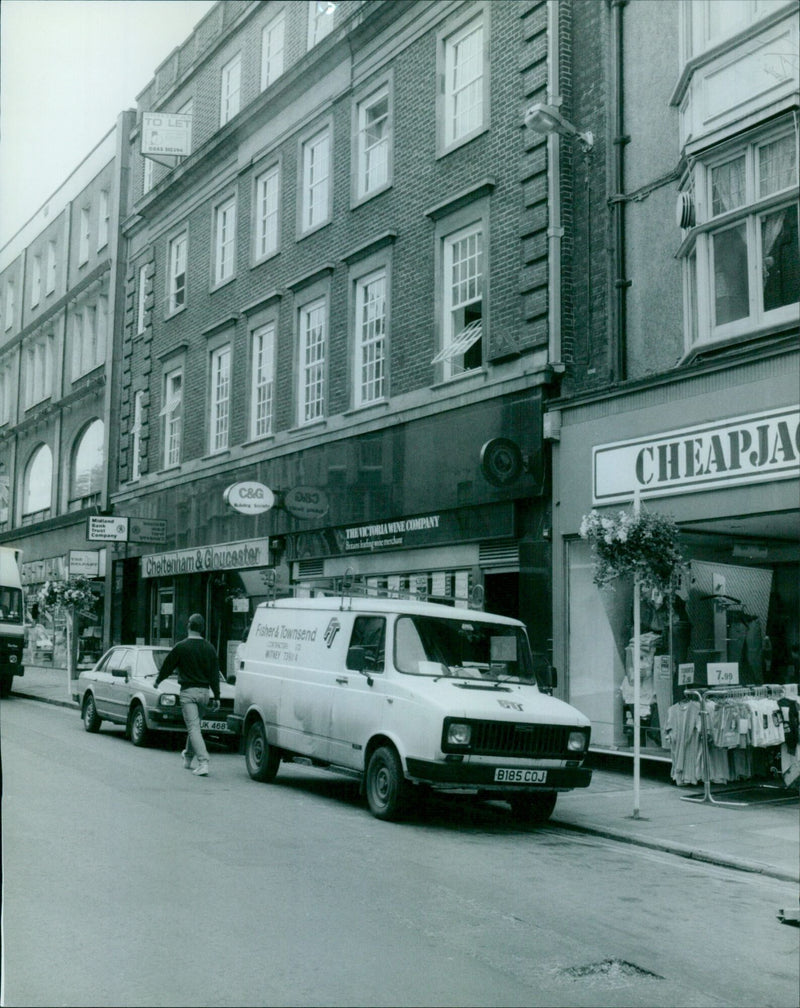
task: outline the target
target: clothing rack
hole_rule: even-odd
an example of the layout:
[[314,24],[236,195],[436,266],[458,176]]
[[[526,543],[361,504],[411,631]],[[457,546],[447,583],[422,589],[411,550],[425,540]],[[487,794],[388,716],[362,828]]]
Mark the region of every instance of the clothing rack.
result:
[[706,706],[706,698],[719,699],[732,699],[749,696],[758,697],[780,697],[784,695],[784,687],[778,683],[761,685],[699,688],[688,688],[684,690],[684,696],[697,699],[700,703],[701,735],[703,761],[704,793],[702,797],[682,796],[681,800],[727,807],[743,807],[747,803],[719,801],[712,797],[710,779],[710,764],[708,748],[708,710]]

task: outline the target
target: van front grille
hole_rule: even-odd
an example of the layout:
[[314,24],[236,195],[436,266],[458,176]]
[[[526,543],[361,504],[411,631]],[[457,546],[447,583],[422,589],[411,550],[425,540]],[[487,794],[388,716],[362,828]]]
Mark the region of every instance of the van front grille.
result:
[[[567,748],[570,733],[578,729],[568,726],[497,721],[447,718],[443,727],[442,750],[446,752],[493,756],[525,758],[574,759],[580,755]],[[447,726],[453,721],[471,726],[471,736],[469,746],[457,746],[447,742]]]

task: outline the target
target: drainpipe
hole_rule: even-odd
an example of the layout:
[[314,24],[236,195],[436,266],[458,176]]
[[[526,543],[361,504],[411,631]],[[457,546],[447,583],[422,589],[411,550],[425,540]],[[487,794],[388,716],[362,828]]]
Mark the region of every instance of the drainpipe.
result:
[[[547,135],[548,178],[548,363],[562,362],[561,323],[561,250],[564,231],[561,216],[560,157],[560,136],[554,132]],[[560,108],[563,100],[560,93],[559,46],[559,0],[547,0],[547,103]]]
[[612,231],[614,283],[614,323],[615,327],[614,356],[612,380],[619,382],[627,379],[627,343],[626,294],[631,282],[626,276],[624,147],[631,139],[625,132],[624,99],[624,55],[623,12],[628,0],[609,0],[613,18],[611,59],[614,70],[612,82],[612,99],[614,111],[614,174],[610,202],[614,218]]

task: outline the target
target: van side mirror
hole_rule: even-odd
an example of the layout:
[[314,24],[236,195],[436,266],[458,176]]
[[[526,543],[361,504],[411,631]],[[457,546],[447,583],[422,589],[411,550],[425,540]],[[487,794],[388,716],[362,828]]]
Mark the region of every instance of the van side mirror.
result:
[[131,667],[125,667],[123,668],[116,668],[112,670],[112,677],[117,678],[123,678],[127,681],[131,673]]
[[557,685],[558,680],[558,676],[556,668],[552,666],[549,666],[543,673],[542,680],[539,684],[540,691],[552,696],[552,694]]
[[346,662],[348,670],[363,672],[366,667],[367,661],[367,650],[364,646],[358,645],[353,645],[348,650]]

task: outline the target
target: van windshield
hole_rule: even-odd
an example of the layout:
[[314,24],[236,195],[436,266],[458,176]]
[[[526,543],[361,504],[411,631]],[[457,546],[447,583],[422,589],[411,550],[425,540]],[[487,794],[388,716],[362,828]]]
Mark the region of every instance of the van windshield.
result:
[[521,628],[479,621],[411,615],[398,617],[395,630],[395,667],[402,673],[436,677],[446,676],[496,682],[514,681],[528,684],[536,682],[526,634]]

